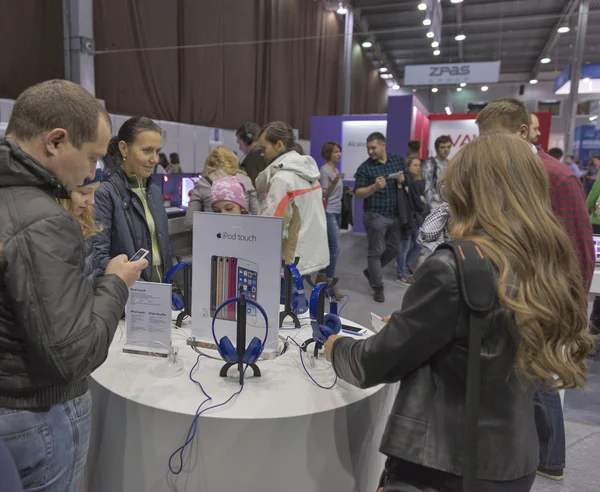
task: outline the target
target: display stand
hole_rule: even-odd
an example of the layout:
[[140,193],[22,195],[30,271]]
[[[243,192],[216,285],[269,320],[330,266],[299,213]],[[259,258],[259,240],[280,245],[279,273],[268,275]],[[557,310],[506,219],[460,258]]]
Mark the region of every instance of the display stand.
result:
[[[301,324],[299,318],[293,311],[291,306],[292,298],[292,272],[283,259],[282,264],[284,271],[284,309],[280,312],[279,321],[279,326],[282,327],[284,321],[288,316],[292,318],[295,328],[300,328]],[[299,262],[300,257],[295,257],[294,263],[296,266]]]
[[184,309],[177,317],[175,324],[177,328],[181,328],[183,321],[187,316],[191,317],[192,291],[192,276],[191,272],[192,266],[191,264],[183,267],[183,294],[182,296],[184,304]]
[[242,292],[236,305],[237,309],[237,320],[236,349],[238,357],[238,361],[234,363],[226,362],[220,371],[220,377],[227,377],[228,370],[233,366],[237,365],[238,366],[240,386],[244,384],[245,365],[253,369],[253,373],[254,377],[261,377],[261,371],[255,363],[247,365],[243,362],[243,358],[246,348],[246,300],[245,293]]
[[[328,289],[334,287],[337,283],[339,279],[335,278],[330,282],[328,283],[327,288],[323,288],[319,293],[319,296],[317,302],[317,306],[316,321],[311,318],[311,324],[315,322],[320,325],[324,324],[325,308],[325,294]],[[319,350],[322,349],[322,345],[318,341],[313,338],[309,338],[301,345],[301,349],[305,352],[307,352],[307,347],[313,342],[315,346],[314,351],[314,357],[318,359]],[[308,282],[314,287],[316,285],[311,282]]]

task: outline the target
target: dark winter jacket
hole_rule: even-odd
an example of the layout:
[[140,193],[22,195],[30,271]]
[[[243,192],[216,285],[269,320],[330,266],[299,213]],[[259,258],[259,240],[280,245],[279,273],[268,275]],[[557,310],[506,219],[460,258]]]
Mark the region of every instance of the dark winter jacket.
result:
[[69,196],[58,180],[37,161],[19,148],[13,139],[0,139],[0,242],[4,247],[4,259],[0,267],[0,408],[21,409],[44,409],[82,395],[88,390],[86,377],[104,361],[128,297],[127,285],[114,274],[98,277],[95,290],[84,275],[84,241],[80,227],[71,214],[55,200]]
[[[95,195],[95,203],[96,219],[103,225],[103,230],[94,236],[94,243],[100,268],[105,268],[112,258],[125,253],[130,259],[141,247],[152,252],[152,245],[151,236],[143,205],[140,199],[132,189],[123,171],[119,168],[106,180],[102,182]],[[147,201],[154,221],[161,257],[161,264],[165,274],[173,265],[169,240],[168,219],[163,203],[162,193],[159,187],[153,184],[154,174],[147,181]],[[153,260],[150,254],[145,258],[149,261],[149,265],[142,273],[141,280],[152,281],[152,272]],[[162,179],[162,175],[157,175],[158,179]]]

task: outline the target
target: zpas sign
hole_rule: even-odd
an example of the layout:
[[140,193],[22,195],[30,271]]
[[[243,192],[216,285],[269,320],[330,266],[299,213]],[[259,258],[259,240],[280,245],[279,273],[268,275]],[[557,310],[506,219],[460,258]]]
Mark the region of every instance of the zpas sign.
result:
[[433,85],[456,84],[463,82],[468,83],[494,83],[499,81],[500,67],[500,61],[495,62],[466,63],[450,64],[428,65],[409,65],[405,67],[405,72],[404,85]]

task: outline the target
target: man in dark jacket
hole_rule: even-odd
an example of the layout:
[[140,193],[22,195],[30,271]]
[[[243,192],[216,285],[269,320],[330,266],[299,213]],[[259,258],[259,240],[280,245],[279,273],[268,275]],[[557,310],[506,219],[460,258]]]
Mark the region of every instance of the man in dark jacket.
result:
[[128,289],[138,278],[147,261],[127,263],[126,256],[115,258],[97,281],[95,291],[83,274],[84,261],[82,232],[75,220],[56,200],[94,175],[97,160],[105,154],[111,130],[109,116],[93,96],[75,83],[54,79],[29,88],[16,100],[6,133],[7,138],[0,139],[0,242],[5,249],[0,264],[0,434],[16,462],[25,489],[32,488],[45,492],[75,492],[85,464],[91,425],[91,400],[86,377],[104,361],[128,296]]
[[250,178],[254,187],[257,176],[268,166],[268,164],[258,144],[258,139],[261,132],[260,126],[255,123],[246,123],[236,131],[236,137],[240,150],[246,155],[241,164],[241,168],[245,171]]

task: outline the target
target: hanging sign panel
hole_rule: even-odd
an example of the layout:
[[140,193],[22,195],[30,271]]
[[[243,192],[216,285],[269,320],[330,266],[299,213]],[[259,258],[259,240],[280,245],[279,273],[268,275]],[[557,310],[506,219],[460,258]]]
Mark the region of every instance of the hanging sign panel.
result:
[[419,65],[406,65],[405,70],[404,85],[410,86],[417,85],[437,85],[467,83],[494,83],[499,81],[500,69],[500,61],[494,62],[461,63],[449,64]]

